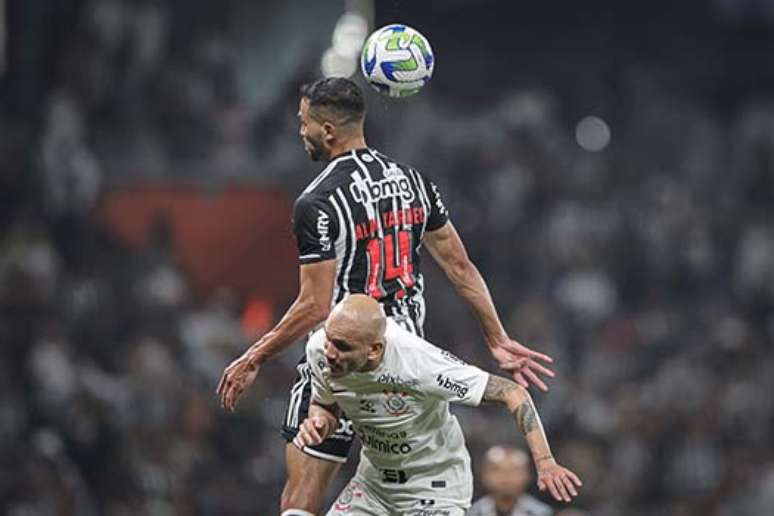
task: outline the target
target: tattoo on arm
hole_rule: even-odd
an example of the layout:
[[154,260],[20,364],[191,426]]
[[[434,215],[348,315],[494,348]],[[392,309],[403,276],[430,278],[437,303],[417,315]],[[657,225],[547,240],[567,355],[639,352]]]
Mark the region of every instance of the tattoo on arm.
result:
[[513,412],[513,416],[522,433],[525,435],[532,431],[536,425],[536,411],[531,399],[527,399],[517,406]]
[[[495,375],[490,375],[488,383],[483,396],[482,401],[487,402],[504,403],[506,400],[506,396],[510,391],[520,388],[515,382]],[[527,398],[518,405],[512,412],[513,417],[524,436],[537,427],[537,412],[531,399],[527,394]]]
[[518,386],[513,382],[504,378],[493,375],[490,375],[482,400],[485,402],[504,402],[506,393]]
[[553,458],[535,406],[528,392],[511,380],[501,377],[490,375],[483,397],[481,401],[506,405],[511,412],[517,427],[525,437],[536,465],[540,464]]

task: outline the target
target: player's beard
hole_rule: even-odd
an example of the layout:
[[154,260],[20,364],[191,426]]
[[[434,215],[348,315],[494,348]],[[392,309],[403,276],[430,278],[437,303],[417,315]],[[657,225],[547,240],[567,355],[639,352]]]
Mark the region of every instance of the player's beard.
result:
[[316,141],[308,137],[304,138],[304,145],[305,149],[309,156],[311,160],[316,162],[322,160],[325,156],[324,148],[321,141]]

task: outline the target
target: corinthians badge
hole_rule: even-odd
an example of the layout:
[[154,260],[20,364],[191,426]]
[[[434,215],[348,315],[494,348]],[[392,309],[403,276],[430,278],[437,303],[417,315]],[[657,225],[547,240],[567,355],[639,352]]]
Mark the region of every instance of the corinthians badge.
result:
[[386,397],[383,405],[387,413],[393,416],[399,416],[410,412],[411,408],[405,399],[408,395],[408,392],[383,390]]

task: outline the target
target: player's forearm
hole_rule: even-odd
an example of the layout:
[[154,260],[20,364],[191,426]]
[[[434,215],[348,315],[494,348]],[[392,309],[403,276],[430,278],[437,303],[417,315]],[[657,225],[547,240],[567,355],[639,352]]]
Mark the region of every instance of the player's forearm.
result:
[[447,274],[457,291],[472,309],[480,324],[486,340],[489,345],[507,339],[507,335],[498,315],[487,284],[477,268],[470,260],[464,260],[450,268]]
[[497,403],[505,405],[511,413],[518,429],[524,435],[536,466],[540,465],[544,461],[554,461],[552,453],[539,416],[530,395],[527,390],[510,380],[491,374],[484,394],[483,401]]
[[314,329],[318,324],[326,319],[330,307],[322,305],[313,298],[307,297],[298,297],[277,325],[249,348],[246,352],[252,361],[258,364],[262,364],[283,351]]

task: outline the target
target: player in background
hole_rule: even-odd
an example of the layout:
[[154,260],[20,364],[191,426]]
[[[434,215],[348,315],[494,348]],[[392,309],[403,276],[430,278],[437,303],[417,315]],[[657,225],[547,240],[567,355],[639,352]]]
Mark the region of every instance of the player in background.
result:
[[379,304],[368,296],[357,294],[347,297],[333,309],[323,328],[310,337],[306,350],[312,373],[312,405],[294,440],[299,449],[319,444],[336,430],[341,409],[348,414],[363,445],[357,472],[330,509],[327,515],[362,514],[433,514],[464,515],[472,497],[472,473],[462,431],[448,404],[454,402],[475,406],[483,402],[499,404],[511,412],[517,427],[525,437],[538,473],[538,485],[541,490],[547,489],[556,500],[569,502],[582,484],[573,472],[559,465],[553,457],[539,417],[528,391],[510,380],[490,374],[463,361],[386,319]]
[[[517,382],[526,387],[529,381],[547,391],[538,374],[553,376],[552,372],[537,361],[551,362],[550,357],[534,351],[511,339],[503,327],[485,282],[470,258],[449,217],[436,185],[414,170],[366,146],[364,134],[365,103],[359,87],[348,79],[325,78],[303,87],[298,113],[301,140],[310,159],[329,163],[294,202],[293,225],[299,253],[299,294],[279,323],[226,368],[217,389],[225,409],[233,410],[241,394],[252,384],[264,364],[324,322],[332,306],[349,293],[365,293],[380,301],[387,315],[415,334],[423,335],[425,309],[419,247],[425,246],[479,320],[485,341],[499,366],[510,373]],[[327,486],[346,458],[353,438],[349,422],[342,417],[338,431],[319,446],[309,447],[303,453],[290,444],[307,413],[311,391],[309,366],[302,357],[291,393],[283,428],[288,476],[281,501],[284,516],[312,514],[320,510]]]
[[554,516],[554,512],[551,507],[525,492],[532,479],[531,475],[528,455],[520,449],[508,446],[494,446],[486,452],[481,470],[481,480],[487,492],[485,496],[477,500],[468,512],[468,516]]

